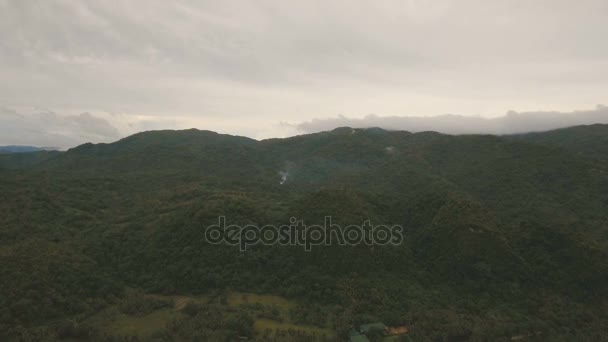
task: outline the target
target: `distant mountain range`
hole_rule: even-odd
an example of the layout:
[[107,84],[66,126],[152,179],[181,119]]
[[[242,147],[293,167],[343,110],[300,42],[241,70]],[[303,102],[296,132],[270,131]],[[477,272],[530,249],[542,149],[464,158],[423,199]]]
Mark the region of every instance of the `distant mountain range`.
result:
[[50,151],[59,150],[59,148],[53,147],[41,147],[29,146],[13,145],[10,145],[6,146],[0,146],[0,153],[24,153],[42,151]]

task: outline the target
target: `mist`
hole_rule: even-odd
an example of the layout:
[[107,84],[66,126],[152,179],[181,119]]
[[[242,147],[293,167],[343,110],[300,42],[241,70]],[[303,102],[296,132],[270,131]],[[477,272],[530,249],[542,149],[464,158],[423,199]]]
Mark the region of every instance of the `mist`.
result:
[[510,111],[503,116],[491,118],[476,116],[453,115],[451,114],[425,117],[407,116],[385,116],[369,115],[362,118],[350,118],[346,116],[339,116],[335,118],[315,119],[293,125],[298,131],[305,133],[311,133],[330,130],[337,127],[345,127],[362,128],[377,127],[389,130],[403,130],[412,132],[433,131],[449,134],[509,134],[544,131],[573,126],[601,123],[608,124],[608,107],[599,104],[595,109],[566,112],[549,111],[521,112]]

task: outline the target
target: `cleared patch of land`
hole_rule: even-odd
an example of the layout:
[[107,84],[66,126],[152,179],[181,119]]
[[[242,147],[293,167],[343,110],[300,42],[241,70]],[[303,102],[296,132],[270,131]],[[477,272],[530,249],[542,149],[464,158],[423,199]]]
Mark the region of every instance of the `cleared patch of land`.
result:
[[88,323],[97,327],[108,336],[147,339],[164,330],[171,321],[186,319],[190,317],[186,312],[185,308],[191,304],[202,306],[213,305],[219,310],[234,314],[238,312],[247,314],[253,318],[253,327],[256,339],[262,339],[272,337],[284,341],[294,340],[298,337],[306,336],[312,340],[317,341],[332,340],[336,338],[335,332],[330,328],[304,324],[296,324],[291,319],[290,310],[296,308],[298,304],[285,298],[273,295],[248,293],[235,291],[230,291],[225,293],[212,296],[156,295],[145,295],[144,297],[166,302],[171,304],[143,314],[128,314],[120,311],[120,304],[107,308],[88,319]]
[[243,304],[253,304],[272,305],[281,308],[290,308],[295,306],[295,303],[291,302],[283,297],[272,295],[258,294],[238,292],[229,292],[227,297],[228,305],[237,306]]
[[301,334],[303,333],[315,337],[315,340],[333,340],[336,336],[335,332],[330,329],[317,327],[306,325],[301,325],[285,322],[280,322],[268,319],[256,319],[254,327],[257,336],[262,338],[268,334],[286,341],[294,339],[295,335]]
[[134,316],[122,314],[116,316],[112,323],[108,324],[106,331],[116,335],[125,336],[137,336],[143,338],[148,337],[164,329],[167,322],[168,322],[172,319],[183,317],[181,313],[172,309],[162,309],[143,316]]

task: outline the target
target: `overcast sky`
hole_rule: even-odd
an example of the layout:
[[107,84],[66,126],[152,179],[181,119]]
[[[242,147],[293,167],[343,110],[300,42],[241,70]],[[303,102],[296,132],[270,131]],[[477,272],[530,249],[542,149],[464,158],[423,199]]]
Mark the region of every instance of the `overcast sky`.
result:
[[[332,128],[337,125],[374,126],[410,130],[433,129],[451,132],[485,131],[492,133],[546,129],[565,124],[608,122],[608,100],[608,0],[463,0],[445,1],[411,0],[389,1],[218,1],[0,0],[0,144],[29,144],[67,148],[85,142],[111,141],[138,131],[154,129],[198,128],[259,138],[285,136]],[[442,116],[430,120],[410,117]]]

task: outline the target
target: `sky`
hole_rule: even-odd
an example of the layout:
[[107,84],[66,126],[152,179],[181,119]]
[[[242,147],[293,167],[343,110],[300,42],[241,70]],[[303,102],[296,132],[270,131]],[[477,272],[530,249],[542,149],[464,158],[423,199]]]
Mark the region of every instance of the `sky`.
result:
[[448,133],[511,133],[599,122],[608,123],[608,43],[608,0],[503,0],[297,1],[223,1],[0,0],[0,145],[15,144],[69,148],[85,142],[110,142],[143,130],[199,128],[260,139],[314,132],[345,125],[358,127],[377,126],[389,129],[436,130]]

